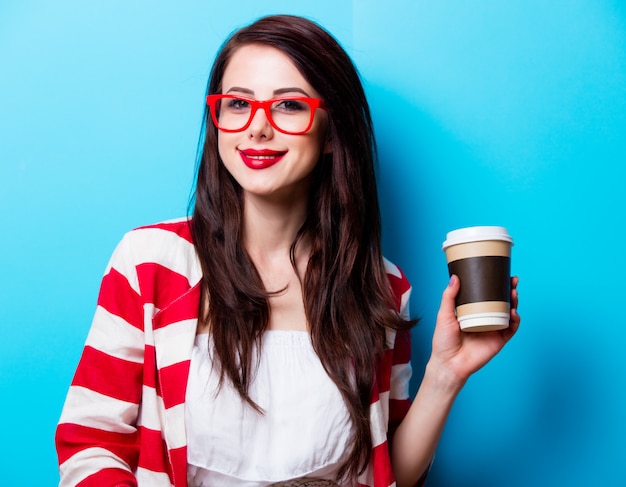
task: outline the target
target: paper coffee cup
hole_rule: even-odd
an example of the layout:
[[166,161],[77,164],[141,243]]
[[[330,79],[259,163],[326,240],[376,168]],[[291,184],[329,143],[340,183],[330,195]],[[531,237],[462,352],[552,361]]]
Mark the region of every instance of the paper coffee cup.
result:
[[455,230],[448,233],[442,248],[446,255],[450,275],[454,274],[458,276],[460,281],[460,289],[456,301],[456,314],[462,330],[467,332],[499,330],[509,327],[510,311],[510,264],[513,241],[506,228],[497,226],[474,226]]

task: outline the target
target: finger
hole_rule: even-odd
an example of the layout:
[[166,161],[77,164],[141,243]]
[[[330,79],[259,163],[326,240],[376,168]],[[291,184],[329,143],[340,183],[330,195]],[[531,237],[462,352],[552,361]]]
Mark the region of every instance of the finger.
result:
[[517,309],[513,308],[510,313],[511,316],[509,326],[506,330],[505,336],[506,340],[510,339],[518,330],[521,322],[521,318],[517,311]]
[[517,287],[519,283],[519,277],[517,276],[513,276],[510,281],[511,285],[511,292],[510,299],[511,307],[514,308],[518,308],[518,299],[519,293],[518,295]]
[[437,322],[450,323],[456,323],[455,304],[455,300],[460,288],[460,283],[458,278],[455,274],[450,277],[449,284],[443,292],[440,306],[437,318]]
[[518,290],[514,289],[512,290],[511,291],[510,302],[511,308],[518,308],[519,298]]

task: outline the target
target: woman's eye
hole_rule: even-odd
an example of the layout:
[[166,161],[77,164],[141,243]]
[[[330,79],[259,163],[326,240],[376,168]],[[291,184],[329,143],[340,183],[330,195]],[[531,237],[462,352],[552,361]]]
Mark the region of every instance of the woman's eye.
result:
[[230,100],[227,105],[229,109],[234,110],[245,110],[249,109],[249,105],[250,106],[248,101],[243,99],[230,99]]
[[282,100],[275,106],[277,109],[288,112],[297,111],[301,111],[305,109],[305,104],[298,100]]

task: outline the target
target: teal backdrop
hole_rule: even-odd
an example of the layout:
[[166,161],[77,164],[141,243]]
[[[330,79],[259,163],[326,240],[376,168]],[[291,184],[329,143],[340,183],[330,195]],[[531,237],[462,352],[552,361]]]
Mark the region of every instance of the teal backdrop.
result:
[[230,31],[268,13],[294,13],[314,18],[334,33],[359,66],[372,106],[380,153],[379,173],[386,255],[404,268],[414,287],[411,311],[422,320],[414,334],[414,392],[429,354],[435,314],[448,276],[441,245],[447,231],[464,225],[505,225],[514,237],[513,272],[520,275],[522,329],[504,351],[469,381],[450,414],[428,485],[432,487],[623,486],[626,457],[626,322],[624,314],[626,171],[626,4],[620,0],[511,0],[375,1],[371,0],[159,1],[0,0],[0,338],[0,485],[48,487],[59,482],[52,435],[93,315],[101,274],[118,239],[132,227],[184,215],[192,185],[206,77],[217,48]]

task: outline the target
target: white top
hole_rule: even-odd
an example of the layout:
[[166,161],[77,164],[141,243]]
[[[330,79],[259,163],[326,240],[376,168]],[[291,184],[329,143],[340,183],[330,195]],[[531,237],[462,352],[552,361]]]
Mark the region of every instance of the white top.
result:
[[191,363],[185,404],[188,456],[188,475],[189,487],[205,487],[217,485],[227,487],[262,487],[275,482],[304,477],[335,479],[337,469],[345,460],[352,426],[346,406],[337,387],[328,376],[312,346],[309,333],[301,331],[267,331],[263,338],[260,362],[249,392],[250,396],[263,410],[265,414],[260,414],[243,402],[227,379],[218,393],[218,374],[213,370],[211,358],[214,346],[205,333],[196,337]]

